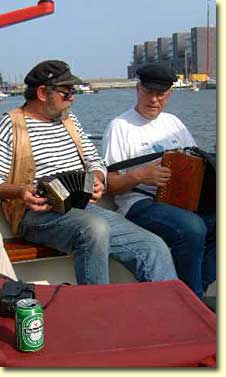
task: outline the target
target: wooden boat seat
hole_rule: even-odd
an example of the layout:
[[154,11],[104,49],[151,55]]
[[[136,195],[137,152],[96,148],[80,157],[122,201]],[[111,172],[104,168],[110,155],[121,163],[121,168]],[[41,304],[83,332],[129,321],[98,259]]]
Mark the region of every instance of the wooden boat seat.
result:
[[16,262],[44,258],[55,257],[59,256],[66,255],[66,253],[60,252],[51,248],[37,244],[27,242],[19,238],[11,238],[9,239],[4,239],[4,245],[11,262]]
[[[63,281],[68,281],[74,284],[74,272],[73,263],[71,263],[71,256],[65,252],[60,252],[54,249],[44,246],[25,241],[20,238],[14,238],[8,225],[4,219],[0,205],[0,233],[3,239],[4,246],[6,250],[10,260],[14,265],[15,272],[19,278],[25,281],[30,281],[39,282],[47,281],[51,284],[57,284]],[[136,281],[133,275],[126,268],[116,261],[110,258],[110,277],[112,283],[121,283],[134,282]],[[98,204],[102,206],[114,210],[116,207],[111,197],[105,195]],[[216,296],[216,282],[214,282],[208,295]],[[31,263],[37,263],[37,267],[31,268]]]
[[[31,243],[23,240],[17,237],[16,238],[12,236],[9,226],[4,219],[4,217],[0,205],[0,231],[3,237],[4,246],[6,250],[11,262],[19,262],[33,260],[37,259],[64,256],[68,253],[61,252],[51,248],[37,244]],[[104,195],[104,197],[99,201],[98,205],[102,206],[102,207],[114,210],[116,209],[116,205],[114,203],[113,198],[109,195]]]
[[27,242],[17,237],[13,237],[9,226],[5,220],[0,204],[0,232],[3,238],[3,243],[8,255],[11,262],[19,262],[52,257],[66,255],[66,253],[59,252],[53,249],[37,244]]

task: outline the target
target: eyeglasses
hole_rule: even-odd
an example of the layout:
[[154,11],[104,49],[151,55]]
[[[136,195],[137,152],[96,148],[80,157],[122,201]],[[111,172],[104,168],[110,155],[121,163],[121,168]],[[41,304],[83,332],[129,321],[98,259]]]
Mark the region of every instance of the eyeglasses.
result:
[[66,101],[70,99],[76,92],[76,89],[74,88],[69,89],[68,91],[64,91],[64,90],[58,88],[54,88],[53,90],[63,95],[63,100]]
[[164,90],[166,91],[154,89],[148,89],[141,86],[142,91],[146,94],[148,95],[155,96],[159,99],[161,100],[166,98],[169,93],[170,93],[170,89]]

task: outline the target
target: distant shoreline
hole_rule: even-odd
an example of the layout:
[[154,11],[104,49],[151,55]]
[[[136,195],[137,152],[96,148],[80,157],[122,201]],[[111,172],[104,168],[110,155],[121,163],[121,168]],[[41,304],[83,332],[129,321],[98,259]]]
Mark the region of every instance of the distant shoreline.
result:
[[135,88],[136,86],[137,80],[133,80],[118,78],[111,78],[107,79],[102,78],[98,79],[87,79],[87,80],[91,85],[93,89],[101,89],[120,88]]

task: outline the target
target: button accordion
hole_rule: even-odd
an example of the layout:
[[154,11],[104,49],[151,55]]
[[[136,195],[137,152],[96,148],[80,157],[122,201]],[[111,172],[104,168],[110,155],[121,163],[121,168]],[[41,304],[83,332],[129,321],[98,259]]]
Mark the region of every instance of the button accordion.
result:
[[206,162],[204,158],[194,155],[187,151],[181,150],[177,151],[168,151],[164,153],[162,160],[162,165],[171,169],[171,178],[164,187],[158,187],[156,198],[157,201],[164,202],[175,206],[193,211],[197,210],[199,206],[200,196],[202,189]]
[[79,170],[74,170],[72,171],[67,171],[55,174],[56,175],[45,176],[38,180],[37,187],[37,194],[43,197],[48,197],[48,203],[52,206],[52,210],[59,213],[63,214],[70,210],[72,207],[84,209],[92,195],[94,182],[94,172],[86,172]]

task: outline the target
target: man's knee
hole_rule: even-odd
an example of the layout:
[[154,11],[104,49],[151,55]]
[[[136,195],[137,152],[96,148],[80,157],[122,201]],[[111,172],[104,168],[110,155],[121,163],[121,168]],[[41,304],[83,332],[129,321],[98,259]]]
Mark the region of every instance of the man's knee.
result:
[[183,230],[185,234],[185,236],[190,237],[194,237],[199,239],[205,241],[205,240],[207,233],[207,228],[202,218],[199,216],[193,213],[192,212],[191,216],[185,216],[183,224]]
[[88,223],[84,231],[86,235],[97,240],[101,240],[102,239],[104,240],[109,239],[110,231],[110,227],[107,221],[104,219],[98,216],[91,216],[89,219]]
[[149,259],[156,260],[160,260],[164,261],[169,260],[173,265],[171,253],[169,248],[163,239],[159,236],[151,232],[144,229],[141,230],[142,234],[142,240],[140,243],[140,249],[143,250],[143,257],[148,261]]
[[156,235],[150,233],[151,237],[150,248],[146,255],[146,262],[149,267],[151,266],[152,274],[152,280],[166,280],[177,279],[177,275],[174,264],[172,256],[170,250],[167,245],[163,240],[163,239]]

